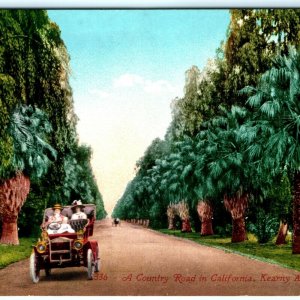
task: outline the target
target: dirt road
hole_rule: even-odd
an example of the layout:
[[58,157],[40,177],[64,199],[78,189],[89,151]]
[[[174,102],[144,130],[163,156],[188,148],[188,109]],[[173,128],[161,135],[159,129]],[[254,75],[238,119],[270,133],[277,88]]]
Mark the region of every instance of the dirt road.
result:
[[[25,260],[11,265],[0,271],[0,296],[9,295],[136,295],[300,295],[300,272],[290,270],[225,252],[220,250],[198,245],[194,243],[173,237],[160,234],[136,225],[127,224],[123,222],[121,227],[111,227],[111,220],[103,220],[95,224],[94,238],[98,240],[102,265],[100,273],[96,273],[93,281],[87,280],[86,268],[76,268],[54,269],[50,278],[46,278],[42,270],[39,284],[33,284],[29,276],[29,261]],[[300,257],[291,256],[292,260]]]

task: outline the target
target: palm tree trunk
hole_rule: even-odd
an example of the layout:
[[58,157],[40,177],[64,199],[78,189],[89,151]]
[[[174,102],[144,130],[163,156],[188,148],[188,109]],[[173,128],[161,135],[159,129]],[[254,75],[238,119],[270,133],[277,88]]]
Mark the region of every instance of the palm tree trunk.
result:
[[214,234],[212,224],[212,220],[210,219],[206,220],[201,222],[201,235],[204,236],[212,235]]
[[189,219],[183,219],[182,222],[182,228],[181,232],[192,232],[192,231]]
[[5,216],[4,218],[3,216],[2,233],[0,243],[5,244],[10,244],[17,245],[19,244],[18,237],[17,219],[15,216],[9,217],[10,216]]
[[232,218],[232,243],[241,242],[245,241],[246,240],[246,236],[245,221],[244,216],[236,219]]
[[285,220],[280,222],[279,230],[276,241],[276,245],[282,245],[286,243],[286,239],[288,228],[288,224]]
[[150,220],[148,219],[147,218],[145,226],[148,228],[150,223]]
[[181,232],[192,232],[192,231],[189,219],[189,209],[188,205],[185,201],[181,201],[174,206],[176,211],[180,218],[182,222]]
[[5,180],[3,184],[0,185],[0,214],[3,222],[2,227],[2,232],[1,236],[0,243],[17,245],[19,244],[18,235],[17,221],[20,210],[26,199],[30,189],[30,182],[29,178],[22,173],[18,173],[15,177]]
[[234,243],[238,242],[242,242],[246,240],[245,216],[245,211],[247,207],[248,203],[248,196],[245,194],[240,194],[239,192],[234,195],[235,196],[229,197],[226,194],[224,197],[224,202],[225,208],[229,211],[230,211],[232,218],[232,242]]
[[293,210],[293,234],[292,253],[295,254],[300,254],[300,172],[296,172],[294,176],[294,189]]
[[169,230],[173,230],[175,229],[174,220],[175,216],[174,211],[174,205],[172,205],[170,204],[167,209],[168,223],[168,228]]
[[212,226],[212,222],[213,212],[211,204],[207,201],[200,201],[197,206],[197,211],[199,215],[201,222],[201,235],[203,236],[212,235],[214,234]]
[[170,230],[174,230],[175,229],[174,224],[174,218],[169,216],[168,219],[168,229]]

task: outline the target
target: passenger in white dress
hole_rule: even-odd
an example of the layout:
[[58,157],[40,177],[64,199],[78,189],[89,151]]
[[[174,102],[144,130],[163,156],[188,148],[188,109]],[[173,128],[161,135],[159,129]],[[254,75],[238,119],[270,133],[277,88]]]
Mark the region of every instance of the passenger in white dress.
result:
[[83,219],[87,219],[87,215],[81,210],[85,207],[84,206],[81,201],[82,200],[74,200],[72,204],[72,209],[74,212],[71,217],[71,220]]

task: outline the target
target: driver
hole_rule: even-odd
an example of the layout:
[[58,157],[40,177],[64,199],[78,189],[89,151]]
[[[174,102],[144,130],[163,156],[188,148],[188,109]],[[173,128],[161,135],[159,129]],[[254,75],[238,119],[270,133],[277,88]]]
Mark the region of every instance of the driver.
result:
[[53,209],[53,215],[49,216],[48,221],[44,223],[42,227],[48,228],[47,227],[48,225],[53,222],[60,222],[62,223],[65,217],[61,214],[62,208],[60,204],[55,204],[52,209]]
[[[52,209],[53,209],[54,213],[49,217],[47,222],[45,222],[42,226],[42,228],[47,228],[48,235],[49,234],[66,232],[73,233],[75,232],[67,222],[68,222],[68,218],[61,214],[62,208],[60,204],[55,204]],[[53,228],[53,229],[46,227],[53,223],[58,223],[57,228]]]

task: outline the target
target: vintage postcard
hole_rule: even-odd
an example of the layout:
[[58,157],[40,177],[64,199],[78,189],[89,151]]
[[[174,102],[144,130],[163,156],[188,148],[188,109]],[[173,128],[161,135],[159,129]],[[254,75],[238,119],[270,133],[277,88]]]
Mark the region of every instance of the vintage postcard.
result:
[[300,110],[300,8],[259,8],[143,7],[133,7],[47,8],[20,8],[4,7],[0,9],[0,296],[300,296]]

